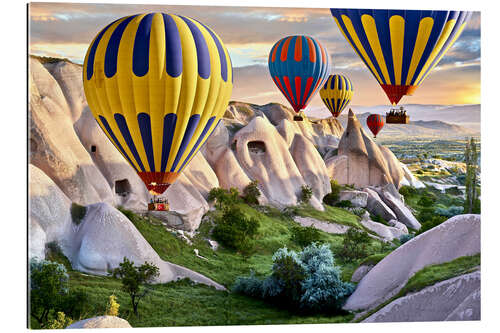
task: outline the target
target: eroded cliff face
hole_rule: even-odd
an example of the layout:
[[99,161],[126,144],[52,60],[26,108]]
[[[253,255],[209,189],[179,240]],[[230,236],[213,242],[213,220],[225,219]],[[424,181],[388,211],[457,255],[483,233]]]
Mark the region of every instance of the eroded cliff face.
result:
[[[302,185],[309,185],[313,191],[312,206],[323,210],[322,197],[330,192],[329,180],[334,177],[342,184],[354,184],[360,187],[383,185],[393,183],[397,188],[405,173],[391,151],[376,144],[364,132],[354,115],[350,116],[346,132],[337,119],[306,119],[301,122],[293,121],[293,110],[276,103],[257,105],[231,101],[218,127],[186,169],[182,178],[164,193],[170,202],[172,211],[166,221],[175,221],[176,227],[186,230],[195,230],[199,225],[202,217],[208,210],[207,196],[211,188],[220,186],[224,188],[237,187],[241,193],[251,180],[258,180],[262,194],[260,202],[281,208],[298,203]],[[31,56],[29,73],[30,95],[29,110],[30,132],[30,162],[52,180],[70,201],[83,205],[105,202],[112,206],[121,206],[134,210],[145,210],[150,197],[141,180],[97,125],[86,102],[81,81],[81,66],[65,61],[42,64],[39,59]]]

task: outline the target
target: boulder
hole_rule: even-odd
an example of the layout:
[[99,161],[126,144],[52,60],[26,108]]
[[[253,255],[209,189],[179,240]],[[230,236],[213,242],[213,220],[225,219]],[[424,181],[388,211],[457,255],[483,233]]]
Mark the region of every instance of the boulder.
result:
[[395,220],[397,219],[396,215],[385,203],[380,197],[378,193],[374,189],[366,188],[362,190],[368,194],[366,208],[371,214],[375,215],[379,215],[386,220]]
[[114,205],[114,196],[108,183],[104,177],[94,164],[90,156],[83,146],[73,128],[73,115],[59,84],[37,59],[31,57],[29,65],[29,130],[30,162],[41,170],[54,181],[70,200],[83,205],[104,201]]
[[427,321],[464,320],[480,320],[480,271],[475,272],[463,275],[443,281],[406,296],[396,299],[363,321],[364,322],[404,322]]
[[356,269],[352,275],[351,280],[351,282],[359,283],[358,282],[375,266],[373,265],[361,265]]
[[66,329],[79,329],[110,328],[132,328],[132,327],[127,320],[114,316],[104,315],[106,316],[100,316],[86,319],[78,321],[68,326]]
[[360,222],[364,227],[371,231],[375,233],[385,241],[391,241],[394,239],[399,239],[404,233],[403,231],[397,228],[385,225],[381,223],[376,222],[369,219],[369,214],[367,213],[368,216],[363,217]]
[[339,201],[341,201],[346,200],[351,202],[354,207],[366,207],[367,203],[368,194],[366,192],[354,190],[343,190],[345,191],[340,191],[339,196]]
[[56,242],[67,252],[70,242],[66,242],[67,235],[71,232],[72,222],[70,210],[71,202],[63,192],[59,188],[43,171],[29,163],[29,249],[29,258],[37,257],[40,258],[45,258],[45,247],[47,243]]
[[224,287],[198,273],[178,265],[163,261],[130,221],[119,211],[106,203],[98,203],[87,206],[86,215],[79,225],[75,227],[73,236],[70,240],[72,248],[68,256],[74,269],[84,272],[99,275],[107,275],[109,270],[118,267],[119,263],[126,257],[137,265],[142,264],[146,261],[155,265],[159,268],[160,274],[156,282],[164,283],[183,278],[188,278],[196,282],[214,286],[219,289],[224,289]]
[[402,178],[403,172],[396,157],[386,148],[375,143],[364,131],[361,125],[352,110],[349,110],[348,121],[347,126],[340,140],[338,147],[338,156],[344,155],[347,156],[347,162],[345,180],[343,176],[338,178],[342,180],[341,184],[353,184],[357,187],[377,186],[391,183],[398,187]]
[[[234,137],[233,143],[237,149],[235,153],[241,167],[250,178],[258,180],[261,185],[261,190],[270,203],[278,207],[296,205],[299,200],[301,186],[306,184],[289,151],[288,146],[276,129],[267,119],[257,116],[251,120],[249,124],[237,132]],[[323,208],[319,198],[313,197],[310,203],[317,208]]]
[[404,173],[404,177],[400,184],[402,186],[404,185],[413,187],[418,189],[421,188],[425,188],[425,184],[417,179],[412,173],[409,169],[404,163],[400,162],[400,164],[402,168]]
[[408,234],[408,230],[406,226],[402,223],[396,220],[392,219],[393,220],[389,220],[388,223],[389,225],[396,228],[400,230],[405,234]]
[[407,282],[410,277],[426,266],[448,262],[460,257],[474,255],[480,252],[480,215],[469,214],[455,216],[438,226],[421,234],[405,243],[393,251],[381,261],[361,280],[353,294],[348,299],[344,306],[345,310],[355,311],[373,308],[396,295]]
[[382,193],[381,197],[390,209],[396,214],[397,220],[401,222],[406,225],[406,226],[415,230],[419,230],[421,228],[421,224],[418,221],[414,216],[410,210],[401,200],[396,197],[389,191],[383,189],[378,193]]

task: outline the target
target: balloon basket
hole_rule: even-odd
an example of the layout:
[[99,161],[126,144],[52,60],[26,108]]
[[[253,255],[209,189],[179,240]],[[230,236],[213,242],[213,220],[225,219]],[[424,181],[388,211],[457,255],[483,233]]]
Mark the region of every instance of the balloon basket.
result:
[[169,204],[163,203],[149,203],[148,206],[148,211],[169,211]]
[[303,117],[299,115],[297,116],[298,115],[294,116],[293,120],[296,121],[303,121]]

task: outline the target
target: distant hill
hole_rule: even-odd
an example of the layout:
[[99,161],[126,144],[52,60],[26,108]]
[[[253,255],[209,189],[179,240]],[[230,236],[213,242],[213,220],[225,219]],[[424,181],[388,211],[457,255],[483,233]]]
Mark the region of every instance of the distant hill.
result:
[[[383,130],[379,133],[378,137],[382,138],[407,137],[430,137],[453,138],[459,138],[474,135],[478,135],[479,131],[459,125],[439,120],[414,120],[410,113],[410,124],[405,125],[401,124],[385,124]],[[366,120],[371,112],[366,112],[356,115],[366,131],[369,131],[366,125]],[[345,128],[347,121],[347,114],[342,114],[338,119]],[[385,115],[385,111],[377,113]]]

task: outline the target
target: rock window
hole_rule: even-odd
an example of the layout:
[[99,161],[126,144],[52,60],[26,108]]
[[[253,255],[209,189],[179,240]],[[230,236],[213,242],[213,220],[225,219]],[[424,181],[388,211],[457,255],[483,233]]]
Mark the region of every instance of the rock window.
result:
[[131,191],[131,186],[127,178],[122,180],[119,180],[115,181],[115,193],[121,196],[127,196]]
[[92,145],[91,148],[91,152],[94,153],[95,153],[97,149],[95,145]]
[[266,152],[266,146],[264,142],[262,141],[249,141],[247,144],[248,148],[251,153],[257,154],[261,154]]

